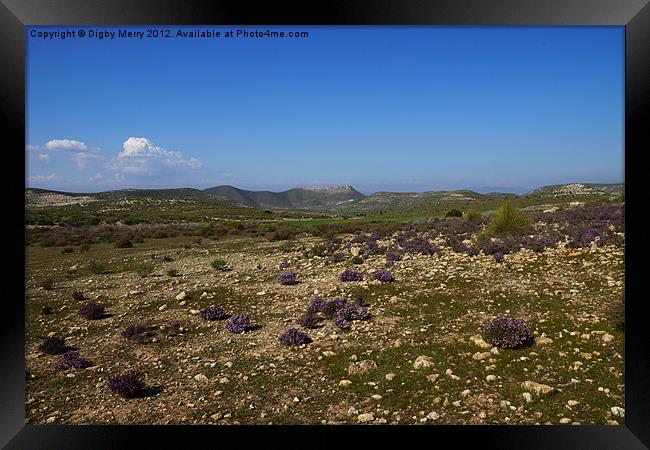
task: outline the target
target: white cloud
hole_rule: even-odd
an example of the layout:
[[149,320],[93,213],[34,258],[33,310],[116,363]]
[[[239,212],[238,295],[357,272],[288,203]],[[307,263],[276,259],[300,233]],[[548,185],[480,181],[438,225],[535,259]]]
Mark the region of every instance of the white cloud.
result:
[[125,173],[138,174],[151,174],[156,170],[156,165],[161,164],[167,167],[178,167],[180,166],[195,169],[202,167],[202,163],[197,159],[192,157],[188,159],[183,158],[182,152],[167,150],[156,145],[147,138],[137,137],[129,137],[123,144],[123,148],[114,161],[109,164],[110,169]]
[[88,183],[103,183],[101,184],[110,183],[117,183],[124,182],[125,178],[123,174],[117,174],[119,173],[114,174],[112,178],[107,177],[107,176],[100,172],[99,172],[94,175],[88,178]]
[[50,156],[47,154],[39,154],[38,156],[38,160],[48,163],[50,160]]
[[104,158],[94,153],[83,152],[76,153],[70,158],[77,164],[78,170],[84,170],[88,162],[92,160],[100,160]]
[[49,150],[62,150],[80,152],[86,151],[87,147],[85,143],[76,140],[64,139],[55,139],[49,141],[44,144],[45,148]]
[[28,180],[34,182],[51,181],[57,178],[57,174],[53,173],[49,175],[34,175],[29,177]]
[[26,144],[25,146],[25,150],[28,151],[35,151],[41,149],[41,147],[37,145]]

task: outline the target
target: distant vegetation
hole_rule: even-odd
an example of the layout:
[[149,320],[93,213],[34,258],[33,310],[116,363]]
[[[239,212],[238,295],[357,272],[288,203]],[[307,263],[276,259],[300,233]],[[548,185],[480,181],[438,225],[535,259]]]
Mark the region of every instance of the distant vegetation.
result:
[[493,236],[513,235],[522,233],[529,229],[532,225],[531,219],[525,214],[518,210],[512,201],[508,200],[503,203],[491,217],[490,221],[486,228],[488,235]]

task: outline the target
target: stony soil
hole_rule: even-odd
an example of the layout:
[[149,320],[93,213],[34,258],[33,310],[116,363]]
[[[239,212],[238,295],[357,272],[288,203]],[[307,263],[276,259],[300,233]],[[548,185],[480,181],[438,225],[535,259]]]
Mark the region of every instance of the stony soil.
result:
[[[506,263],[497,263],[492,257],[459,255],[446,248],[442,256],[409,255],[390,269],[396,282],[383,284],[371,280],[371,273],[385,265],[381,255],[367,259],[364,264],[330,263],[327,258],[305,257],[300,250],[320,241],[306,237],[294,243],[295,251],[281,252],[279,244],[257,239],[197,240],[189,238],[148,239],[132,248],[116,249],[108,244],[95,244],[89,252],[62,254],[60,248],[27,247],[26,324],[26,367],[31,373],[26,385],[26,422],[31,423],[100,424],[188,424],[192,423],[253,424],[387,423],[392,424],[572,424],[622,424],[624,420],[624,334],[613,325],[612,311],[623,299],[624,274],[623,249],[611,246],[582,249],[554,248],[538,254],[525,250],[506,256]],[[276,338],[300,316],[311,297],[349,296],[360,292],[369,306],[370,320],[354,322],[350,331],[340,330],[329,320],[316,330],[305,330],[314,342],[300,347],[282,347]],[[505,313],[526,320],[537,339],[531,347],[518,350],[494,349],[479,337],[487,320]],[[65,337],[67,343],[93,362],[93,367],[56,372],[52,367],[58,357],[40,353],[37,346],[43,338],[54,333]],[[106,388],[106,378],[132,368],[145,372],[147,384],[159,390],[146,398],[123,399]],[[213,304],[226,308],[231,314],[248,313],[258,327],[243,334],[230,334],[220,321],[203,321],[197,311]],[[77,311],[86,302],[74,300],[70,294],[77,289],[107,306],[108,318],[87,322]],[[147,345],[128,342],[120,333],[126,325],[147,320],[157,328],[155,340]],[[282,287],[276,281],[284,257],[301,282]],[[339,282],[336,275],[349,266],[364,272],[364,282]],[[92,274],[86,269],[89,260],[107,262],[109,274]],[[176,319],[181,322],[181,334],[168,336],[161,327]],[[219,256],[233,270],[216,272],[209,263]],[[55,281],[51,291],[39,286],[48,276]],[[40,313],[44,305],[54,308],[50,315]],[[151,270],[144,278],[137,272]],[[176,268],[178,276],[166,274]]]

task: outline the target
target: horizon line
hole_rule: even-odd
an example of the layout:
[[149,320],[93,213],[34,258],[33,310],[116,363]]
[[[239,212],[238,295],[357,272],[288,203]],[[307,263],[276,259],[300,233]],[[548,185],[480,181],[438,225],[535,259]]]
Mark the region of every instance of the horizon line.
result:
[[499,189],[497,190],[484,192],[484,194],[493,193],[499,193],[519,195],[506,189],[516,190],[529,189],[526,194],[540,188],[573,184],[590,185],[614,185],[625,184],[625,180],[618,182],[582,182],[578,181],[540,185],[532,188],[522,186],[520,187],[514,186],[509,188],[494,186],[475,186],[453,189],[437,189],[405,191],[377,190],[367,195],[360,191],[351,184],[336,184],[321,186],[298,185],[291,188],[278,191],[274,191],[266,189],[257,190],[241,188],[230,184],[222,184],[203,188],[191,187],[187,186],[158,188],[134,187],[127,187],[95,191],[80,192],[57,190],[25,185],[25,189],[37,189],[45,191],[65,193],[68,194],[96,194],[104,192],[110,192],[130,190],[153,191],[184,189],[192,189],[200,191],[205,191],[209,189],[221,187],[230,187],[236,189],[253,192],[262,192],[281,193],[296,189],[304,189],[325,190],[329,188],[350,188],[358,192],[368,196],[378,193],[416,193],[439,192],[469,191],[481,193],[474,189]]

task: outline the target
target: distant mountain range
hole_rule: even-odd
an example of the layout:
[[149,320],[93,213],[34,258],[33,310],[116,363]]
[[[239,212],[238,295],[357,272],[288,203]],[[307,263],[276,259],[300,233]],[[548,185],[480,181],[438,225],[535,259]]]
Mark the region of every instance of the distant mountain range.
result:
[[261,191],[249,191],[225,185],[204,189],[203,191],[250,207],[266,209],[309,210],[317,211],[334,210],[350,202],[367,197],[350,186],[337,186],[322,188],[296,188],[281,192]]
[[474,203],[486,202],[493,203],[508,198],[519,198],[531,202],[538,203],[622,196],[624,192],[624,184],[597,184],[573,183],[558,185],[544,186],[523,195],[508,193],[490,193],[482,194],[469,190],[414,192],[410,193],[398,192],[377,192],[368,196],[361,193],[351,186],[337,186],[322,188],[300,187],[280,192],[262,191],[251,191],[225,185],[213,187],[201,190],[190,188],[158,189],[125,189],[94,193],[72,193],[31,188],[26,188],[26,207],[63,206],[73,204],[84,204],[97,201],[160,200],[170,201],[239,206],[262,209],[277,210],[328,211],[352,214],[394,211],[417,208],[437,208],[469,206]]

